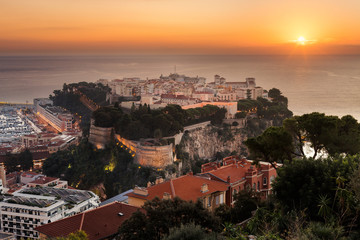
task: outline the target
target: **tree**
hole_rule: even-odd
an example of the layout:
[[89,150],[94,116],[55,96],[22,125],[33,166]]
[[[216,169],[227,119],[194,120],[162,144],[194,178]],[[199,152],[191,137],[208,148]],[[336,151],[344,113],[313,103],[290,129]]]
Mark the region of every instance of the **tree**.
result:
[[58,237],[54,239],[58,240],[86,240],[88,239],[87,235],[84,230],[79,230],[79,231],[72,233],[71,232],[68,236],[64,237]]
[[[315,160],[311,159],[299,159],[288,165],[284,165],[282,168],[278,169],[278,175],[272,185],[274,191],[275,197],[279,202],[284,210],[287,211],[290,209],[301,210],[306,210],[307,215],[311,218],[317,220],[324,215],[324,211],[329,206],[332,210],[332,215],[340,221],[343,221],[347,214],[357,212],[354,210],[344,210],[349,206],[349,198],[345,196],[348,194],[347,185],[352,176],[355,169],[357,169],[360,162],[360,157],[358,156],[350,156]],[[327,203],[331,203],[327,207]]]
[[17,171],[21,170],[18,168],[19,162],[17,157],[11,154],[7,154],[4,163],[6,171],[9,173]]
[[217,240],[218,238],[216,233],[207,233],[198,225],[193,224],[195,223],[190,223],[185,225],[181,224],[180,228],[171,228],[169,232],[169,235],[163,238],[163,240],[213,240]]
[[244,112],[238,112],[235,114],[235,118],[238,119],[245,118],[247,114]]
[[221,108],[217,111],[216,112],[211,119],[211,123],[215,125],[217,125],[221,124],[223,120],[225,117],[227,110],[225,108]]
[[178,227],[191,223],[201,226],[201,227],[205,232],[220,231],[220,220],[204,208],[202,202],[199,201],[195,203],[182,200],[177,197],[169,200],[161,200],[157,198],[146,202],[143,207],[145,213],[139,211],[135,213],[127,220],[123,223],[119,230],[119,239],[160,239],[168,235],[171,228]]
[[283,121],[283,128],[292,135],[294,143],[294,146],[296,150],[301,156],[305,156],[305,154],[303,150],[304,144],[304,143],[301,131],[300,132],[299,124],[296,117],[292,118],[288,118]]
[[21,166],[21,169],[25,171],[30,170],[33,166],[33,158],[32,154],[29,149],[25,149],[24,151],[20,153],[18,158],[18,162]]
[[288,103],[288,99],[284,96],[282,94],[280,90],[276,88],[273,88],[269,90],[268,95],[271,99],[272,97],[272,101],[280,104],[284,104],[286,107]]
[[219,207],[215,210],[215,214],[221,218],[222,222],[228,222],[236,224],[241,222],[252,217],[253,213],[258,207],[260,203],[260,197],[258,193],[254,191],[250,188],[251,189],[245,189],[240,191],[232,197],[235,203],[233,207],[229,207],[224,204]]
[[292,156],[294,148],[293,144],[292,137],[283,127],[270,127],[263,132],[260,136],[253,138],[248,139],[243,143],[248,147],[250,152],[256,161],[262,160],[268,162],[277,170],[275,163],[278,162],[284,163],[284,160],[292,161]]
[[268,97],[273,98],[277,98],[282,95],[282,94],[280,90],[276,88],[271,88],[273,89],[270,89],[268,93]]
[[251,92],[251,91],[249,88],[246,93],[247,99],[250,100],[252,95]]
[[299,128],[301,132],[305,137],[305,139],[311,142],[311,146],[314,150],[313,158],[316,158],[317,154],[323,149],[332,144],[332,140],[336,137],[337,133],[337,117],[331,116],[326,116],[322,113],[314,112],[310,114],[305,114],[297,118],[299,124]]

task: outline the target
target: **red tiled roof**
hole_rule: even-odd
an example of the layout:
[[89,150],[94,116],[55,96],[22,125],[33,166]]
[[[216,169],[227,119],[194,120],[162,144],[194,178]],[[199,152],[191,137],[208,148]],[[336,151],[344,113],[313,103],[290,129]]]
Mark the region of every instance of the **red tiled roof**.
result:
[[22,136],[25,137],[37,138],[37,135],[31,134],[27,135]]
[[[119,228],[125,220],[127,220],[132,214],[138,210],[143,211],[142,209],[122,203],[118,202],[114,202],[109,204],[66,218],[41,226],[37,227],[35,230],[49,237],[57,237],[66,236],[71,233],[81,230],[85,231],[87,235],[89,240],[94,240],[103,239],[111,236],[117,233]],[[121,216],[118,214],[120,213],[124,214]]]
[[167,99],[191,99],[183,95],[179,95],[167,94],[162,94],[161,97],[162,99],[166,98]]
[[24,172],[20,175],[23,177],[32,177],[38,175],[39,175],[39,173],[33,172],[27,171],[29,172]]
[[251,164],[252,163],[239,164],[238,162],[237,164],[233,164],[225,166],[223,166],[215,170],[213,170],[206,173],[208,173],[226,182],[228,177],[230,177],[230,183],[234,183],[244,178],[247,171],[250,168]]
[[34,160],[46,159],[47,158],[51,155],[50,154],[47,150],[46,152],[34,152],[32,153],[33,159]]
[[246,84],[246,82],[228,82],[225,84]]
[[43,145],[39,145],[29,148],[30,152],[32,152],[33,154],[33,152],[42,150],[45,151],[49,148],[48,147]]
[[40,177],[35,180],[29,183],[34,184],[45,184],[56,180],[59,178],[47,177]]
[[[206,178],[198,176],[189,175],[185,175],[175,179],[158,184],[152,186],[147,188],[148,192],[147,196],[138,195],[133,192],[128,194],[128,196],[142,199],[151,200],[156,197],[163,198],[164,192],[169,194],[173,197],[177,196],[182,199],[188,201],[197,201],[197,199],[215,192],[220,191],[226,191],[229,185],[226,183],[210,180]],[[204,192],[201,192],[201,188],[203,184],[208,184],[208,191]]]

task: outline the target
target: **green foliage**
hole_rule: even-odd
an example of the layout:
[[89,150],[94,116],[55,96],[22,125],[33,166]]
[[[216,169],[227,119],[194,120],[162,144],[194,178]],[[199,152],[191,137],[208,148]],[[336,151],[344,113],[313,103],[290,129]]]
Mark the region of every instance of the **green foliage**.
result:
[[[246,116],[246,113],[256,113],[257,117],[261,119],[272,120],[275,127],[281,125],[283,120],[292,116],[292,112],[287,108],[287,98],[281,95],[275,99],[279,99],[277,100],[269,101],[266,99],[260,97],[255,100],[248,99],[238,100],[238,110],[241,111],[234,116],[237,118],[242,118]],[[280,92],[279,90],[279,94],[281,94]]]
[[180,228],[171,228],[169,232],[169,235],[163,238],[163,240],[215,240],[219,239],[216,233],[207,233],[198,225],[193,224],[195,223],[191,223],[185,225],[181,224]]
[[174,200],[160,200],[156,198],[151,201],[147,201],[143,207],[146,213],[141,212],[139,211],[133,214],[132,217],[125,221],[119,229],[119,239],[146,239],[150,240],[160,239],[168,235],[171,228],[179,228],[183,225],[192,223],[202,228],[206,232],[220,232],[220,220],[204,208],[202,203],[199,201],[195,203],[182,200],[176,197]]
[[315,152],[313,158],[315,158],[320,151],[325,149],[329,154],[334,156],[339,153],[355,154],[360,152],[360,124],[353,117],[348,115],[343,117],[340,119],[335,116],[326,116],[326,114],[314,112],[315,113],[306,114],[285,120],[284,123],[284,127],[293,137],[296,145],[300,153],[304,155],[302,148],[305,140],[309,141]]
[[245,118],[247,114],[245,113],[247,112],[238,112],[235,114],[235,118],[238,119],[240,119]]
[[286,107],[288,103],[288,99],[282,95],[281,91],[280,90],[276,88],[273,88],[269,90],[268,95],[271,99],[272,97],[272,101],[276,103],[283,104],[281,105],[286,105]]
[[292,161],[292,153],[294,149],[292,138],[290,134],[282,127],[271,127],[266,129],[263,134],[255,138],[251,138],[247,139],[244,143],[248,147],[253,158],[257,161],[261,160],[266,161],[272,164],[276,169],[275,162],[279,162],[283,163],[285,160]]
[[88,239],[87,235],[83,230],[79,230],[79,231],[72,233],[71,232],[68,236],[64,237],[58,237],[54,239],[58,240],[86,240]]
[[210,121],[214,124],[221,124],[224,117],[225,119],[226,109],[215,106],[208,105],[202,108],[184,110],[178,105],[168,105],[164,108],[160,110],[152,110],[146,105],[140,105],[137,109],[133,106],[130,114],[126,114],[121,111],[121,109],[114,107],[104,107],[93,112],[93,117],[95,121],[95,125],[101,127],[114,127],[116,132],[126,139],[134,140],[138,140],[142,138],[158,138],[172,136],[183,130],[184,126],[205,121]]
[[19,154],[8,154],[4,162],[5,167],[7,171],[8,172],[21,171],[26,171],[30,170],[33,166],[33,160],[32,153],[28,150],[30,149],[25,149],[24,151]]
[[223,204],[215,210],[215,215],[219,216],[223,222],[228,222],[236,224],[241,222],[252,217],[252,213],[257,209],[260,203],[260,198],[258,194],[250,189],[247,190],[242,190],[237,193],[234,197],[235,202],[233,208]]
[[331,213],[336,218],[338,213],[344,218],[346,214],[351,212],[350,205],[355,206],[352,202],[352,196],[346,187],[354,171],[358,166],[360,162],[359,156],[348,156],[346,157],[338,157],[334,159],[325,159],[319,160],[305,159],[293,161],[293,164],[284,166],[278,170],[278,176],[272,186],[276,197],[284,209],[306,210],[307,215],[312,219],[318,219],[327,215],[330,211],[328,208],[331,208]]
[[88,142],[83,141],[77,146],[73,146],[64,151],[59,151],[53,154],[44,162],[43,171],[47,176],[60,177],[68,180],[70,185],[82,189],[89,189],[103,182],[105,189],[105,193],[108,198],[132,188],[136,185],[142,186],[146,186],[148,181],[155,181],[156,177],[164,177],[164,172],[148,167],[142,167],[133,163],[131,155],[122,148],[116,145],[110,146],[102,151],[95,148]]

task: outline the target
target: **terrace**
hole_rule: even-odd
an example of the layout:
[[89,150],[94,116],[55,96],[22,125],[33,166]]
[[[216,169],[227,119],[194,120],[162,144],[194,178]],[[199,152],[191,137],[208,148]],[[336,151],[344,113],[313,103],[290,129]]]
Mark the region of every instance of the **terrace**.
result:
[[51,196],[55,197],[56,199],[60,199],[66,202],[68,202],[74,204],[78,204],[89,199],[93,197],[90,192],[86,191],[75,190],[67,189],[60,189],[48,187],[37,187],[33,188],[28,188],[20,190],[19,193],[24,194],[30,195]]
[[16,196],[14,196],[10,198],[4,200],[4,202],[23,205],[34,207],[37,207],[42,208],[50,206],[57,202],[54,200],[48,200],[42,199],[28,198]]

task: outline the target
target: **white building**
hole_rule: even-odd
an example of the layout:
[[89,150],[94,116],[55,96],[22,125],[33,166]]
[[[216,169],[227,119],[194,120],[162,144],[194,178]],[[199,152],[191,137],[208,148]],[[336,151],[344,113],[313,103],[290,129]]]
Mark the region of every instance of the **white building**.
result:
[[13,193],[13,196],[4,198],[0,203],[0,209],[1,227],[2,231],[15,234],[19,238],[29,238],[34,239],[39,238],[38,232],[34,230],[35,227],[73,215],[98,206],[100,202],[98,196],[89,191],[50,188],[48,187],[38,187],[36,188],[27,188],[19,190]]
[[67,131],[71,131],[72,129],[72,124],[73,118],[72,114],[66,111],[60,107],[56,106],[47,105],[43,105],[39,104],[37,107],[37,114],[44,120],[48,123],[58,131],[60,132]]

